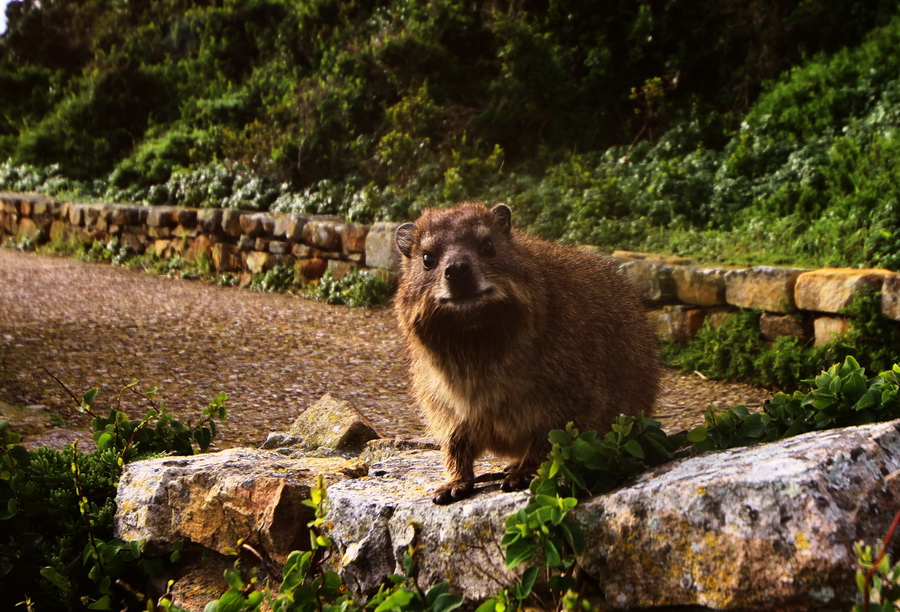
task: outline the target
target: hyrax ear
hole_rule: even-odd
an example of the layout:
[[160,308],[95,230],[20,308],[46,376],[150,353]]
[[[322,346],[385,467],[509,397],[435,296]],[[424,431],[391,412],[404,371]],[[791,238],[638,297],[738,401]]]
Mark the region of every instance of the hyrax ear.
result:
[[395,237],[395,241],[401,253],[407,258],[411,258],[412,254],[412,250],[415,242],[416,228],[415,224],[411,223],[405,223],[397,228]]
[[512,214],[510,208],[504,204],[498,204],[492,208],[490,212],[494,220],[496,227],[504,234],[509,234],[511,227],[511,220]]

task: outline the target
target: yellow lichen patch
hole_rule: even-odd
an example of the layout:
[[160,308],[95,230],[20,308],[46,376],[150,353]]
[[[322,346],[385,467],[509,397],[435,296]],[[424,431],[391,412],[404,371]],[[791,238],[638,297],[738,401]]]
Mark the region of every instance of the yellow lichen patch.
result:
[[804,533],[801,532],[796,535],[795,540],[795,545],[798,550],[806,550],[810,548],[810,543],[808,539]]

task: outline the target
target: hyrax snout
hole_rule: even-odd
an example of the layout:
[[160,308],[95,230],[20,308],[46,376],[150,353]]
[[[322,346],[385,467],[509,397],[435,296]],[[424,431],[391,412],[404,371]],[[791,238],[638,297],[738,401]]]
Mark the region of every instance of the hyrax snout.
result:
[[408,347],[413,394],[425,413],[431,430],[442,444],[449,481],[435,491],[434,502],[445,504],[471,495],[474,485],[473,461],[486,451],[513,459],[502,486],[505,491],[524,488],[549,449],[548,432],[571,421],[581,430],[607,430],[617,414],[651,413],[660,385],[655,340],[638,298],[611,259],[529,236],[513,228],[511,210],[503,204],[490,208],[478,203],[464,203],[449,209],[427,211],[414,223],[406,223],[397,229],[396,243],[403,256],[400,282],[395,302],[397,317]]

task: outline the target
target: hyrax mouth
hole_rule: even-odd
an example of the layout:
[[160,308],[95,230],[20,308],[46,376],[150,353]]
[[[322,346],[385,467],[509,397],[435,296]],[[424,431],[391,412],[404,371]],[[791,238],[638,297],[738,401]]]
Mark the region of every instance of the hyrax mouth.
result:
[[447,304],[466,305],[474,305],[481,301],[488,299],[495,291],[494,286],[487,286],[485,287],[479,287],[472,290],[463,292],[449,291],[437,297],[437,301],[443,305]]

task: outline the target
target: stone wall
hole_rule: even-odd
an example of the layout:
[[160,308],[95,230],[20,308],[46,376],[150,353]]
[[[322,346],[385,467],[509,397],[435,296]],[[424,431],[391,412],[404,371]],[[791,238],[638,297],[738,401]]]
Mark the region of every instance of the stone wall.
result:
[[307,279],[319,279],[329,268],[338,278],[354,267],[396,268],[396,256],[392,249],[394,224],[377,224],[370,226],[345,222],[336,217],[251,212],[228,209],[202,209],[65,202],[39,196],[0,193],[0,238],[34,236],[39,242],[104,241],[115,238],[139,254],[154,253],[163,259],[177,255],[193,260],[205,255],[217,272],[265,272],[278,264],[297,265]]
[[[39,196],[0,193],[0,236],[39,236],[40,241],[107,240],[115,237],[138,253],[152,252],[163,258],[178,255],[191,259],[206,255],[217,272],[261,273],[280,263],[297,265],[307,279],[316,279],[330,269],[338,278],[355,266],[396,271],[400,257],[392,239],[397,223],[355,224],[333,217],[239,211],[230,209],[199,209],[63,202]],[[882,290],[882,311],[889,318],[900,322],[900,274],[882,269],[809,269],[766,266],[747,267],[705,266],[685,258],[621,251],[612,253],[649,307],[652,320],[660,337],[683,340],[692,337],[708,319],[714,326],[743,307],[764,311],[760,320],[761,332],[769,341],[785,335],[821,343],[846,328],[847,320],[838,314],[859,290],[869,287]]]
[[761,310],[760,331],[770,341],[782,336],[790,336],[820,344],[847,328],[847,319],[839,314],[861,290],[871,288],[882,292],[881,307],[883,314],[895,321],[900,321],[900,274],[883,269],[831,268],[813,270],[790,267],[758,266],[751,267],[699,265],[688,259],[677,257],[665,257],[633,252],[617,251],[611,255],[619,261],[625,274],[630,277],[644,300],[651,307],[650,315],[660,337],[684,340],[693,336],[707,320],[714,326],[741,308]]

